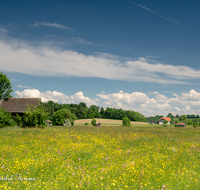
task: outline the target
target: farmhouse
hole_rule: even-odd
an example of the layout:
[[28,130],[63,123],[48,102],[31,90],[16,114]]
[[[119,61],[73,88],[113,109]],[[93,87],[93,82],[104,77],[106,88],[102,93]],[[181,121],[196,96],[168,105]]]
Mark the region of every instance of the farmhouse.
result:
[[37,106],[40,104],[41,100],[41,98],[4,98],[0,100],[0,108],[3,108],[8,112],[12,113],[12,115],[17,115],[15,114],[22,115],[23,115],[23,113],[26,109],[27,105],[32,106],[30,105]]
[[184,123],[177,123],[177,127],[185,127],[187,125]]
[[164,124],[163,121],[168,121],[167,125],[168,124],[170,124],[171,120],[171,118],[169,117],[163,117],[158,120],[158,124]]

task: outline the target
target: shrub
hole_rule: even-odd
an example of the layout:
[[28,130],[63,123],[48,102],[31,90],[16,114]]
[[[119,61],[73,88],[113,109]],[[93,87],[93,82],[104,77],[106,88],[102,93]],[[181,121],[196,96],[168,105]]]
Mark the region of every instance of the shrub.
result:
[[176,125],[175,123],[174,127],[178,127],[177,123]]
[[45,122],[46,118],[47,118],[48,114],[44,108],[40,104],[38,107],[34,107],[32,104],[32,106],[28,106],[25,111],[23,117],[23,126],[26,127],[38,127],[45,128],[43,127],[47,126]]
[[197,123],[193,123],[193,127],[196,128],[197,128],[198,124],[197,126]]
[[22,123],[22,117],[17,114],[16,115],[14,118],[15,123],[19,126],[22,126],[23,121]]
[[71,113],[71,111],[67,109],[62,109],[60,110],[59,110],[53,113],[52,120],[52,124],[55,125],[63,125],[64,122],[65,124],[65,120],[68,119],[69,119],[70,122],[72,126],[74,125],[74,121],[77,119],[75,115]]
[[86,122],[85,125],[88,125],[88,122]]
[[124,117],[122,120],[122,125],[125,126],[131,126],[131,123],[128,117]]
[[95,126],[96,126],[96,120],[94,118],[91,122],[92,125]]
[[14,121],[12,117],[11,113],[6,112],[6,110],[1,108],[0,109],[0,128],[11,126],[14,126]]
[[189,125],[193,125],[193,121],[192,120],[188,120],[187,123]]

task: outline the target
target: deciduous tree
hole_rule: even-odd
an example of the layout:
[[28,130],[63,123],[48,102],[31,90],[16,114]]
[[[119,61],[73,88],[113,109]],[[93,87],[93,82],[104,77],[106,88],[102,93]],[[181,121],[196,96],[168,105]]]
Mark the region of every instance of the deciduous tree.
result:
[[8,98],[12,97],[11,93],[13,92],[11,83],[9,79],[6,74],[5,74],[2,72],[0,72],[0,99],[4,98]]

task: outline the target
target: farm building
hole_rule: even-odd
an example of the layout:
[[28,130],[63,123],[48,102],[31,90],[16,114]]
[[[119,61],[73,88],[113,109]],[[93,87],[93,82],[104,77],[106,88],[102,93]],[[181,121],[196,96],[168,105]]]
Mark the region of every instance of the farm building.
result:
[[167,121],[169,122],[166,124],[170,124],[171,120],[171,118],[169,117],[163,117],[158,120],[158,124],[165,124],[162,122]]
[[15,114],[22,115],[23,115],[23,113],[26,109],[27,105],[32,106],[30,105],[37,106],[40,104],[41,100],[41,98],[4,98],[0,100],[0,108],[3,108],[8,112],[12,113],[12,115],[17,115]]
[[177,123],[177,127],[185,127],[187,125],[184,123]]
[[101,126],[101,123],[100,122],[95,125],[97,126]]

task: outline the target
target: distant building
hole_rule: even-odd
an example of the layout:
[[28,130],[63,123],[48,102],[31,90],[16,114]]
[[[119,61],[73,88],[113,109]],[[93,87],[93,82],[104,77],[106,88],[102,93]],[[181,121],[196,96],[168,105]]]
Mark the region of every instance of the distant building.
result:
[[39,105],[41,101],[41,98],[4,98],[0,100],[0,108],[4,108],[7,112],[12,113],[12,115],[17,115],[15,114],[22,115],[23,115],[23,113],[26,109],[28,104],[29,106],[33,105],[34,107]]
[[97,126],[101,126],[101,123],[100,122],[95,125]]
[[185,127],[187,125],[184,123],[177,123],[177,127]]
[[158,124],[165,124],[162,122],[167,121],[169,122],[166,124],[170,124],[171,120],[171,118],[169,117],[163,117],[158,120]]

